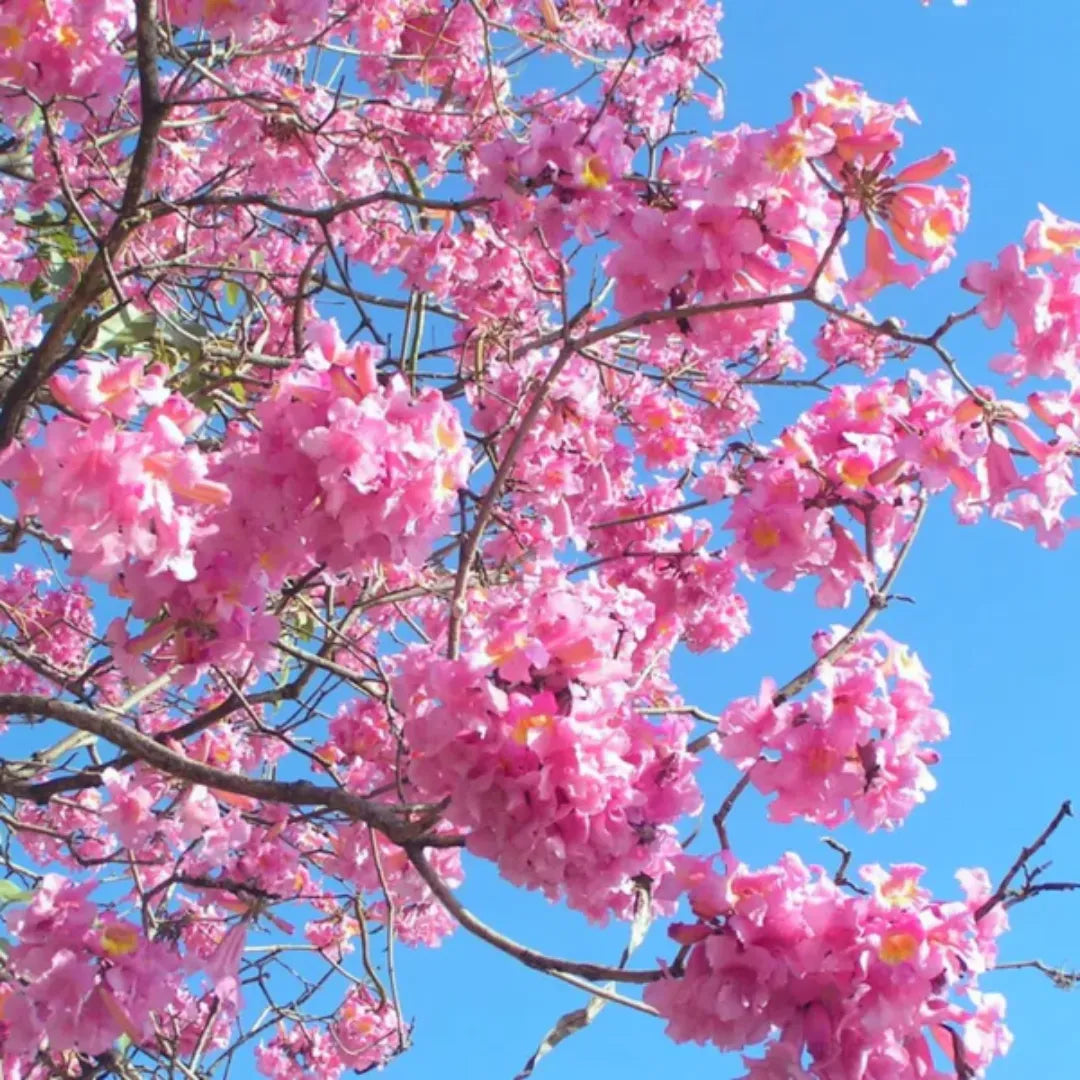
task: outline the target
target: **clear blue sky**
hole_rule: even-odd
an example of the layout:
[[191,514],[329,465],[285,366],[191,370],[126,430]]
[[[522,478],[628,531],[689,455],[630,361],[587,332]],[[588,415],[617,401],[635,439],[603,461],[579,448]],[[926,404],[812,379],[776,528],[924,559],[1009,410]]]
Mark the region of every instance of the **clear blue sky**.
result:
[[[927,12],[913,0],[728,0],[724,29],[726,56],[718,67],[729,86],[727,122],[768,126],[787,114],[790,93],[812,78],[815,68],[860,80],[880,99],[909,98],[924,123],[909,136],[912,157],[951,145],[973,186],[973,215],[957,264],[911,298],[889,291],[874,305],[876,315],[901,314],[917,327],[931,327],[967,297],[955,288],[966,260],[989,257],[1020,235],[1042,201],[1061,214],[1080,220],[1080,72],[1072,59],[1080,30],[1080,5],[1073,0],[975,0],[964,10],[940,0]],[[939,791],[895,834],[843,834],[861,861],[921,861],[937,891],[951,895],[955,867],[984,864],[996,878],[1068,795],[1080,796],[1076,691],[1077,610],[1080,605],[1080,534],[1058,552],[1043,552],[1031,537],[995,523],[961,530],[943,505],[932,513],[898,586],[918,604],[894,606],[880,625],[919,651],[955,729],[937,771]],[[413,1051],[390,1067],[398,1080],[511,1080],[558,1014],[583,1004],[582,994],[522,967],[459,932],[439,950],[400,954],[403,1007],[418,1020]],[[709,1049],[674,1046],[651,1019],[610,1005],[591,1028],[564,1043],[538,1065],[535,1076],[567,1080],[650,1075],[722,1080],[739,1075],[739,1061]],[[843,614],[816,611],[809,592],[777,596],[751,589],[753,635],[732,654],[682,664],[686,697],[710,709],[754,689],[764,673],[784,679],[804,665],[810,632]],[[1076,1075],[1080,1053],[1080,993],[1059,992],[1034,971],[995,974],[984,986],[1006,992],[1016,1045],[990,1073],[992,1080],[1065,1080]],[[577,918],[502,886],[485,867],[473,867],[461,895],[478,914],[520,940],[560,954],[592,959],[617,958],[624,930],[596,932]],[[1080,967],[1080,896],[1048,896],[1015,909],[1002,957]],[[731,821],[735,850],[750,863],[769,861],[786,848],[826,861],[820,829],[765,826],[759,804],[748,798]],[[977,328],[954,339],[966,371],[976,375],[1003,345]],[[1061,830],[1052,849],[1056,875],[1080,880],[1080,821]],[[714,806],[731,782],[719,764],[702,775]],[[637,955],[643,965],[668,949],[657,935]]]

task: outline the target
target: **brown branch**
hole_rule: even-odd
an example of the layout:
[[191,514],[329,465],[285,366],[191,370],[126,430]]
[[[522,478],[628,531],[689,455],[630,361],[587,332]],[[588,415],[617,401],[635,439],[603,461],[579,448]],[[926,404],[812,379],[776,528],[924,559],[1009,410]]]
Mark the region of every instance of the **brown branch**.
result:
[[908,535],[901,547],[891,568],[879,584],[870,595],[866,609],[848,632],[844,635],[820,657],[796,676],[777,690],[773,698],[773,706],[779,706],[799,693],[812,682],[821,666],[839,660],[858,640],[887,606],[890,598],[889,593],[897,578],[909,553],[926,512],[927,502],[923,498],[919,503]]
[[97,298],[108,281],[108,270],[139,222],[139,206],[149,174],[166,108],[162,99],[158,69],[156,0],[135,0],[137,59],[140,94],[141,122],[119,210],[98,251],[51,323],[42,340],[13,381],[0,406],[0,449],[9,445],[16,436],[25,411],[40,387],[68,358],[64,345],[86,310]]
[[835,884],[848,888],[862,895],[869,895],[869,890],[855,883],[846,875],[853,857],[850,849],[832,837],[827,836],[822,838],[822,842],[840,855],[841,859],[832,879]]
[[700,499],[661,510],[641,513],[595,523],[588,527],[592,530],[634,524],[651,520],[666,516],[688,512],[708,505],[708,499]]
[[719,724],[722,718],[718,715],[710,713],[696,705],[685,704],[681,705],[661,706],[651,706],[635,710],[644,715],[688,715],[701,722],[715,726]]
[[465,929],[482,940],[531,968],[544,972],[576,975],[589,980],[645,984],[657,981],[665,974],[659,970],[629,970],[549,956],[514,941],[484,923],[463,906],[432,866],[418,845],[408,842],[404,846],[412,864],[447,911]]
[[[553,974],[591,993],[591,997],[585,1006],[562,1015],[551,1028],[514,1080],[524,1080],[532,1075],[538,1062],[561,1043],[592,1023],[609,1000],[654,1016],[660,1015],[655,1008],[644,1003],[615,993],[611,983],[598,987],[562,973]],[[652,920],[652,907],[650,891],[646,883],[637,881],[634,894],[635,904],[630,939],[620,959],[619,967],[624,969],[632,954],[644,939]]]
[[738,799],[750,784],[753,770],[753,765],[742,774],[738,781],[725,798],[722,804],[713,817],[713,824],[716,829],[722,852],[730,852],[730,845],[726,825],[726,821]]
[[386,202],[423,210],[462,212],[488,205],[492,201],[484,196],[458,200],[432,199],[392,190],[384,190],[348,199],[322,207],[312,207],[287,204],[260,193],[213,193],[195,196],[170,205],[169,209],[200,207],[233,207],[256,206],[281,215],[329,224],[338,216],[380,203]]
[[[456,573],[450,607],[448,630],[448,654],[451,659],[457,658],[460,646],[461,624],[466,612],[466,594],[473,561],[476,556],[485,529],[526,437],[544,405],[549,390],[575,351],[571,345],[565,344],[538,387],[527,410],[521,419],[495,474],[477,509],[473,525],[463,545]],[[563,332],[570,331],[568,325]]]
[[[1067,817],[1072,817],[1072,809],[1070,800],[1065,800],[1061,805],[1051,821],[1031,844],[1024,847],[1005,875],[1001,880],[993,894],[975,911],[976,920],[982,919],[996,906],[1008,900],[1012,883],[1027,863],[1046,843]],[[1031,894],[1021,890],[1014,902]],[[1030,883],[1034,875],[1029,875],[1027,888],[1032,888]]]
[[[67,792],[103,786],[102,773],[109,768],[119,770],[132,766],[139,758],[134,754],[122,754],[111,760],[100,765],[94,765],[76,775],[59,777],[31,785],[24,785],[17,795],[42,806],[55,796]],[[182,741],[211,727],[234,712],[242,709],[242,702],[231,694],[224,701],[174,728],[160,732],[153,738],[160,743],[168,741]],[[288,696],[277,690],[255,695],[248,699],[250,704],[260,704],[281,699]],[[12,777],[0,775],[0,790],[4,790],[3,781]]]
[[955,1027],[949,1024],[941,1024],[940,1027],[949,1035],[952,1045],[953,1061],[958,1080],[974,1080],[975,1070],[967,1063],[965,1048],[961,1034]]
[[[352,819],[365,822],[397,843],[424,843],[417,834],[431,825],[426,820],[421,823],[410,821],[410,814],[422,808],[378,803],[338,788],[331,788],[304,781],[279,781],[232,773],[189,758],[110,716],[73,704],[32,695],[0,695],[0,716],[19,714],[52,719],[98,736],[158,770],[179,780],[267,802],[299,806],[319,806],[336,811]],[[0,790],[15,797],[30,797],[34,790],[32,786],[9,780],[4,781]]]
[[[812,682],[821,666],[838,660],[853,646],[881,612],[888,606],[890,591],[896,580],[909,553],[926,512],[927,504],[924,498],[919,503],[908,535],[901,547],[891,568],[882,580],[870,594],[866,609],[852,627],[831,647],[821,656],[777,690],[772,699],[774,707],[778,707],[799,693]],[[699,752],[709,746],[717,736],[717,732],[710,732],[691,741],[686,748],[691,752]]]
[[1060,989],[1068,990],[1073,989],[1080,984],[1080,972],[1075,972],[1060,968],[1055,968],[1039,960],[1031,960],[1000,963],[996,964],[994,970],[1011,970],[1030,969],[1035,970],[1047,977]]

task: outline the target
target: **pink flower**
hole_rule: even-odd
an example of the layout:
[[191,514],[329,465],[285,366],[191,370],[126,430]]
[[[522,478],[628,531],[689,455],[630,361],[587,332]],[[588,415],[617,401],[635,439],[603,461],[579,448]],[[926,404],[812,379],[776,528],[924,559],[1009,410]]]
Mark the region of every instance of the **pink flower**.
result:
[[[771,1078],[852,1076],[925,1077],[932,1058],[925,1038],[944,1022],[964,1021],[963,1044],[981,1068],[1008,1046],[1009,1036],[1002,1024],[999,1003],[982,997],[974,988],[968,972],[980,969],[984,941],[972,905],[939,902],[915,886],[920,868],[867,868],[865,875],[890,890],[867,896],[851,895],[789,853],[775,866],[753,873],[729,858],[721,875],[699,862],[698,871],[713,878],[712,893],[725,895],[723,904],[702,909],[696,938],[679,929],[688,949],[681,972],[647,986],[644,997],[668,1022],[668,1033],[677,1041],[711,1042],[722,1049],[743,1049],[763,1043],[766,1055],[758,1062],[747,1060],[751,1077]],[[813,1059],[807,1070],[800,1066],[803,1050]],[[703,887],[696,879],[690,897]]]
[[997,270],[988,262],[973,262],[967,269],[961,284],[970,291],[984,295],[978,306],[985,323],[991,329],[997,328],[1007,312],[1018,327],[1029,327],[1036,329],[1045,324],[1047,316],[1046,306],[1050,292],[1050,283],[1041,275],[1027,275],[1023,251],[1018,245],[1009,245],[999,254]]
[[[804,704],[773,705],[774,685],[766,680],[758,700],[738,699],[725,710],[720,726],[719,753],[749,774],[757,790],[776,796],[768,808],[771,819],[788,822],[799,816],[834,828],[853,815],[865,829],[897,826],[935,785],[927,766],[937,760],[929,745],[948,736],[947,721],[939,711],[932,709],[927,676],[916,656],[882,634],[866,637],[834,664],[821,666],[817,674],[826,691],[813,693]],[[834,631],[815,642],[821,653],[840,631]]]
[[902,264],[896,259],[885,231],[877,225],[869,225],[867,229],[864,270],[847,286],[851,297],[860,301],[869,299],[882,289],[893,284],[901,284],[910,289],[920,282],[924,276],[921,270],[913,264]]

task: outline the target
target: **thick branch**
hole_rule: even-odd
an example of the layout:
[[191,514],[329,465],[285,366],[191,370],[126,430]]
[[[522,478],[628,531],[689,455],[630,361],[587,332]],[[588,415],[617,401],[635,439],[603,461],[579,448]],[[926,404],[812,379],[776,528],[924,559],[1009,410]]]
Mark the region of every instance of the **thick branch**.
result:
[[[397,843],[418,842],[419,834],[431,825],[429,820],[410,821],[409,816],[416,808],[374,802],[344,790],[300,781],[277,781],[228,772],[189,758],[165,746],[113,717],[73,704],[32,695],[0,695],[0,716],[20,714],[53,719],[102,738],[158,770],[179,780],[267,802],[299,806],[321,806],[370,825]],[[3,792],[16,797],[30,798],[38,787],[9,780],[1,780]]]
[[432,199],[391,190],[384,190],[355,197],[322,207],[308,207],[283,203],[261,193],[217,193],[195,196],[174,205],[178,207],[235,206],[258,206],[284,216],[316,221],[327,224],[340,215],[383,202],[393,203],[423,210],[460,212],[488,205],[491,199],[480,197],[458,200]]
[[119,211],[98,251],[53,320],[40,343],[13,381],[0,406],[0,450],[14,440],[26,409],[40,387],[66,359],[65,343],[86,310],[100,294],[108,279],[108,269],[137,225],[139,205],[144,191],[166,110],[162,100],[158,69],[156,0],[135,0],[136,16],[137,63],[140,91],[141,123]]

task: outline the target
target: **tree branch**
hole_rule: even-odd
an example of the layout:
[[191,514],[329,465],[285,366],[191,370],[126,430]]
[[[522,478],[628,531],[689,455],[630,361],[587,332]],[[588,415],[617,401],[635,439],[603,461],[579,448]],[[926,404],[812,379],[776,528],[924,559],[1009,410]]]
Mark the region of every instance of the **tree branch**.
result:
[[51,323],[42,340],[13,381],[0,406],[0,449],[9,445],[16,436],[26,409],[41,386],[67,359],[65,342],[86,310],[100,294],[108,279],[108,269],[138,224],[138,212],[166,111],[161,94],[158,67],[156,0],[135,0],[136,18],[137,65],[140,91],[141,122],[119,211],[98,251]]
[[419,846],[413,843],[405,843],[404,847],[412,864],[441,903],[463,928],[487,943],[518,960],[526,966],[543,972],[576,975],[589,980],[646,984],[659,980],[665,974],[659,970],[628,970],[549,956],[509,939],[480,920],[464,907],[434,869]]
[[1030,846],[1024,847],[997,887],[995,891],[975,912],[976,920],[982,919],[996,906],[1007,899],[1011,884],[1026,864],[1046,843],[1066,818],[1072,816],[1072,809],[1070,800],[1065,800],[1051,821]]
[[[431,826],[429,808],[375,802],[344,790],[301,781],[279,781],[232,773],[189,758],[114,718],[81,706],[32,695],[0,695],[0,716],[20,714],[52,719],[98,736],[166,774],[180,780],[266,802],[300,806],[321,806],[370,825],[396,843],[427,844],[420,836]],[[0,790],[15,797],[27,798],[36,793],[34,786],[3,778],[0,782]],[[446,838],[431,838],[431,844],[441,846]],[[419,820],[410,820],[412,815],[418,815]]]

